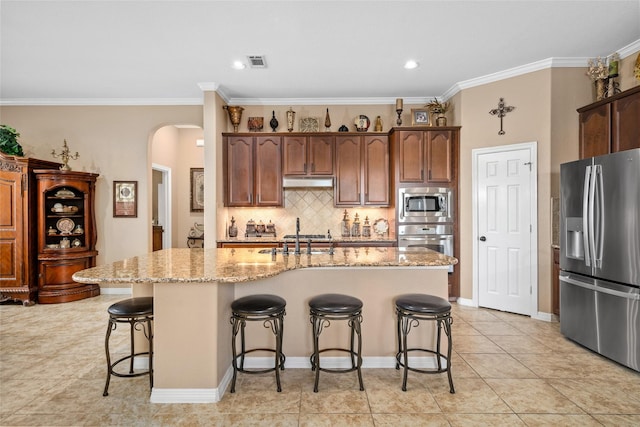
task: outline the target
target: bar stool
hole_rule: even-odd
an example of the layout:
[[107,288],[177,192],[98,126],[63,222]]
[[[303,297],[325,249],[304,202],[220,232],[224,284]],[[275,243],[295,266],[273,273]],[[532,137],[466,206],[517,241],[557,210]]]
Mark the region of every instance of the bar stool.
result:
[[[406,391],[407,377],[409,369],[415,372],[433,374],[447,372],[450,389],[450,393],[455,393],[451,372],[452,337],[451,330],[452,319],[450,303],[444,299],[436,296],[424,294],[406,294],[397,297],[395,301],[397,320],[398,344],[398,351],[396,355],[396,368],[404,367],[402,390]],[[411,329],[418,326],[420,320],[437,321],[437,333],[436,350],[407,347],[407,337]],[[435,355],[437,366],[433,368],[415,368],[408,366],[408,352],[425,352]],[[446,357],[441,351],[441,332],[442,328],[447,336],[448,345]],[[446,362],[446,366],[441,365],[443,357]]]
[[[233,375],[230,393],[234,393],[238,372],[256,374],[275,371],[277,391],[281,393],[281,387],[279,370],[284,370],[285,356],[282,352],[283,332],[283,319],[285,314],[286,301],[279,296],[266,294],[260,294],[242,297],[231,303],[232,315],[230,319],[232,326],[232,337]],[[270,327],[276,338],[275,349],[260,348],[246,349],[245,344],[245,329],[247,321],[263,321],[264,327]],[[244,367],[245,354],[257,351],[266,351],[275,353],[275,363],[273,368],[247,370]],[[236,337],[240,330],[241,351],[237,354]]]
[[[310,321],[312,325],[314,350],[310,359],[312,368],[315,372],[314,392],[318,392],[319,376],[320,371],[335,373],[341,373],[357,371],[359,383],[361,392],[364,388],[361,371],[362,359],[362,342],[361,335],[362,309],[363,305],[362,301],[355,297],[339,294],[321,294],[309,300],[310,314]],[[349,349],[341,348],[327,348],[320,350],[319,345],[319,337],[324,327],[330,327],[330,320],[347,320],[350,328],[351,336]],[[321,368],[320,363],[320,354],[327,351],[337,351],[349,353],[351,360],[351,368]],[[355,338],[356,334],[358,343],[357,350],[355,348]]]
[[[120,301],[113,304],[108,308],[109,320],[105,341],[105,347],[108,372],[105,387],[102,395],[107,397],[111,376],[124,377],[135,377],[145,375],[149,375],[151,389],[153,386],[153,333],[151,324],[153,320],[153,297],[137,297]],[[116,329],[118,323],[128,323],[130,326],[130,354],[119,359],[112,364],[109,347],[109,341],[112,331]],[[148,341],[149,350],[136,353],[134,345],[134,332],[141,329]],[[148,370],[137,372],[134,371],[134,357],[148,355],[149,365]],[[115,366],[127,360],[129,361],[129,373],[120,373],[115,371]]]

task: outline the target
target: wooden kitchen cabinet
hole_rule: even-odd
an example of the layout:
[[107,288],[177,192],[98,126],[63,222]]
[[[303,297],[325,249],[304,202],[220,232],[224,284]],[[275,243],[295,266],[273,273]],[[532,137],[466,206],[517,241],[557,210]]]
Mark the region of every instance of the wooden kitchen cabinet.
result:
[[559,290],[560,286],[560,282],[559,278],[560,272],[560,265],[559,261],[560,255],[560,249],[554,246],[553,251],[552,286],[552,313],[558,316],[560,315],[560,294]]
[[9,156],[0,152],[0,212],[0,301],[12,301],[21,302],[26,306],[33,305],[37,300],[38,281],[37,240],[37,183],[34,173],[34,169],[58,169],[59,163],[29,158]]
[[75,272],[95,266],[97,253],[95,248],[97,237],[94,207],[95,201],[95,181],[99,175],[82,172],[53,170],[36,170],[38,202],[38,222],[37,226],[38,244],[39,280],[38,303],[58,303],[74,301],[99,295],[101,290],[97,284],[83,284],[73,281],[72,276]]
[[457,160],[458,128],[443,128],[433,127],[428,130],[422,129],[399,129],[393,132],[392,138],[394,142],[394,153],[397,159],[396,170],[396,180],[399,184],[448,186],[457,182]]
[[378,135],[354,135],[336,136],[335,147],[335,165],[336,181],[334,189],[334,206],[389,206],[389,145],[387,135]]
[[283,137],[283,176],[328,176],[333,175],[333,136],[329,135],[288,135]]
[[640,85],[613,96],[578,109],[579,115],[579,154],[581,159],[640,147]]
[[224,135],[225,145],[224,163],[225,167],[224,175],[225,181],[225,206],[236,207],[267,206],[282,206],[282,142],[280,136],[265,136],[255,137],[251,135],[233,135],[228,136]]

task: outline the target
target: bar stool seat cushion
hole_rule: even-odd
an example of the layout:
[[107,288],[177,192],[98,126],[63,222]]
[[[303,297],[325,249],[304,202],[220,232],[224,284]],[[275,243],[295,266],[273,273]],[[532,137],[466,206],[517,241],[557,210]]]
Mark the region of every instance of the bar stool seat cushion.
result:
[[108,309],[108,313],[113,316],[120,317],[133,317],[144,316],[153,314],[153,297],[136,297],[117,302],[111,305]]
[[409,311],[422,314],[431,314],[435,315],[440,314],[445,314],[451,310],[451,304],[446,300],[440,297],[424,294],[406,294],[397,297],[395,302],[397,307],[403,310]]
[[339,314],[356,312],[362,309],[363,305],[362,301],[359,299],[351,296],[340,294],[323,294],[312,298],[309,302],[309,307],[316,312],[330,314]]
[[279,296],[266,294],[258,294],[242,297],[232,302],[231,307],[233,313],[253,315],[268,315],[280,312],[285,309],[286,301]]

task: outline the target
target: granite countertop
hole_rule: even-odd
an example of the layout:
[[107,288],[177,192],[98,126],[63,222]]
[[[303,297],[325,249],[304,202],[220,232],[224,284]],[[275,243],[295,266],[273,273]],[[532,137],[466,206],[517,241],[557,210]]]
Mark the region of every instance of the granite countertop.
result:
[[[373,236],[368,238],[358,237],[343,237],[340,236],[329,239],[312,239],[312,242],[318,243],[321,242],[356,242],[369,243],[382,242],[380,243],[396,242],[396,239],[384,236]],[[285,241],[290,242],[295,239],[285,239],[281,237],[265,236],[263,237],[240,237],[234,238],[218,239],[216,243],[281,243]],[[306,243],[306,239],[300,239],[301,244]]]
[[275,257],[270,253],[260,253],[260,249],[166,249],[91,268],[77,272],[72,276],[73,280],[82,283],[142,283],[183,282],[188,283],[203,282],[235,283],[252,281],[277,275],[288,270],[316,267],[411,267],[447,266],[457,264],[458,260],[435,251],[424,249],[407,252],[390,247],[382,248],[352,248],[337,248],[332,256],[327,253],[307,255],[290,255],[285,257],[279,252]]

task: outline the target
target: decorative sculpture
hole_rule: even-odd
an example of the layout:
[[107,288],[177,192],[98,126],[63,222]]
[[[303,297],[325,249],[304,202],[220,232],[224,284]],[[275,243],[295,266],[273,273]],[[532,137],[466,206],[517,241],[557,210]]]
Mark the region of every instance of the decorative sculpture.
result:
[[79,153],[77,151],[74,155],[70,155],[70,154],[66,139],[65,139],[63,143],[63,149],[61,153],[57,154],[55,148],[51,153],[54,158],[60,157],[62,161],[62,166],[60,166],[60,170],[70,171],[71,169],[68,164],[68,160],[75,160],[79,157]]
[[493,115],[497,115],[500,119],[500,129],[497,135],[503,135],[506,133],[503,129],[503,119],[507,113],[511,112],[516,108],[513,106],[506,106],[503,98],[499,98],[498,108],[490,110],[489,114]]

